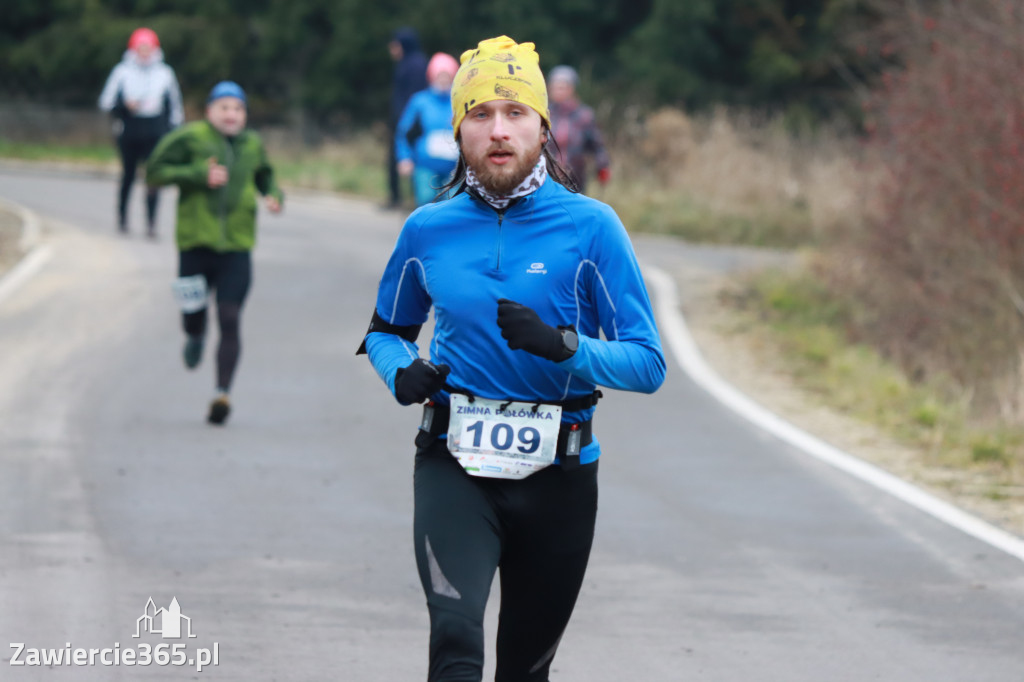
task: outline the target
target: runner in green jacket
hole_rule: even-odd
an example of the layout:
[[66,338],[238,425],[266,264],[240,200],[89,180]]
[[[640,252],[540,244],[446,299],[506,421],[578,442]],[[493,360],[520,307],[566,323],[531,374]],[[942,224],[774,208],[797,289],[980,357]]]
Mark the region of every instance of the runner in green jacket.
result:
[[267,209],[277,214],[282,208],[283,196],[277,185],[262,142],[256,133],[246,130],[246,95],[240,86],[228,80],[215,85],[207,99],[206,120],[187,124],[162,138],[148,162],[147,181],[150,186],[174,184],[180,188],[175,236],[179,253],[179,277],[174,286],[182,308],[184,329],[187,337],[183,353],[187,368],[197,368],[202,356],[206,330],[208,293],[215,290],[220,337],[217,353],[217,394],[210,406],[208,421],[222,425],[230,412],[229,392],[240,353],[240,315],[251,281],[251,252],[256,238],[257,192],[265,197]]

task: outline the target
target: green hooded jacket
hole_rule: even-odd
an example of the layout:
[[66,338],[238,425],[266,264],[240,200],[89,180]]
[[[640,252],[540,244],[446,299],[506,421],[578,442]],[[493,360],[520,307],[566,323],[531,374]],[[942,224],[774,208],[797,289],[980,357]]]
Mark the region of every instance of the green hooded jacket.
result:
[[[204,120],[187,124],[165,135],[150,156],[147,166],[147,185],[154,186],[174,184],[180,187],[176,228],[176,242],[179,250],[205,247],[218,251],[250,251],[255,243],[257,204],[257,193],[274,196],[283,203],[283,194],[277,186],[262,142],[256,133],[245,130],[230,140]],[[218,188],[210,188],[207,183],[209,167],[213,161],[228,168],[228,184]]]

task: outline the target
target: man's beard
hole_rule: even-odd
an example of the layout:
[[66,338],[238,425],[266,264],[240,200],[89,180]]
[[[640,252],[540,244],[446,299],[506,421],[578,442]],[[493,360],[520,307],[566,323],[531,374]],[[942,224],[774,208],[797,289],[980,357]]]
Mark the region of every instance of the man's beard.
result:
[[[537,145],[532,149],[525,152],[519,152],[507,145],[492,145],[482,154],[478,156],[465,155],[467,165],[487,192],[499,196],[508,196],[526,180],[540,159],[543,144],[538,141]],[[499,149],[505,151],[511,151],[515,154],[510,161],[500,167],[491,163],[488,158],[490,153]]]

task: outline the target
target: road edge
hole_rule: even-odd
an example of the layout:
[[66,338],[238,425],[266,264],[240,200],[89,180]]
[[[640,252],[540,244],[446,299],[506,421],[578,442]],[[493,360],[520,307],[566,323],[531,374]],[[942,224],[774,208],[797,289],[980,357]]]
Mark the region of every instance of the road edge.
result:
[[658,267],[642,263],[644,273],[655,292],[655,311],[662,324],[663,335],[677,363],[691,379],[725,406],[747,420],[808,455],[864,482],[967,534],[1024,562],[1024,540],[985,521],[868,462],[843,451],[800,429],[766,409],[722,379],[704,359],[682,314],[676,284],[672,277]]
[[42,225],[37,214],[25,207],[15,203],[0,199],[0,206],[15,214],[21,222],[22,227],[19,242],[19,248],[23,254],[17,263],[6,272],[0,275],[0,304],[15,293],[21,286],[32,278],[50,260],[52,253],[51,247],[43,242]]

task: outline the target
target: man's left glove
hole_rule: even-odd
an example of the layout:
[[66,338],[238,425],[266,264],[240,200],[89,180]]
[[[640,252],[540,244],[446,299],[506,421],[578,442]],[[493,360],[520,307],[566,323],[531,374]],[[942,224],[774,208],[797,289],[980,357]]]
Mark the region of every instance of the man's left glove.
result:
[[508,341],[509,348],[513,350],[521,349],[538,356],[556,362],[564,361],[574,354],[575,348],[569,350],[563,341],[563,330],[549,325],[542,321],[533,309],[507,299],[499,299],[497,322],[502,331],[502,337]]

